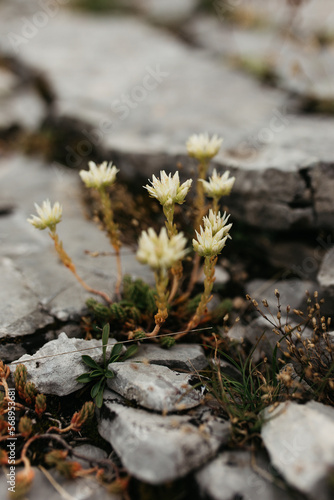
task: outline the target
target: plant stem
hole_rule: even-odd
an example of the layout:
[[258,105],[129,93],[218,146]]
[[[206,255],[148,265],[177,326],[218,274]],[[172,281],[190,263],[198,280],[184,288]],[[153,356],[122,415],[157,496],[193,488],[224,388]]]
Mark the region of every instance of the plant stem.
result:
[[162,325],[166,320],[168,316],[168,312],[167,308],[168,300],[167,288],[168,284],[168,277],[167,273],[165,269],[158,269],[155,273],[155,277],[157,294],[156,303],[158,310],[157,314],[155,316],[155,326],[152,332],[145,335],[148,337],[153,337],[157,335]]
[[208,304],[212,297],[211,293],[215,279],[214,275],[215,273],[215,266],[217,262],[218,256],[213,256],[211,257],[205,257],[204,266],[204,272],[205,276],[204,285],[204,291],[195,313],[189,322],[184,332],[181,333],[174,338],[177,340],[185,335],[192,329],[196,328],[200,322],[203,315]]
[[[183,273],[183,269],[182,262],[178,260],[174,265],[171,270],[173,277],[173,281],[171,291],[168,299],[168,303],[171,303],[175,296],[178,290],[179,285],[179,281],[181,280]],[[166,218],[166,222],[165,223],[169,239],[173,236],[178,234],[177,228],[173,221],[174,215],[175,204],[174,203],[170,205],[163,205],[163,211]]]
[[54,242],[55,248],[62,262],[72,273],[78,281],[85,289],[91,293],[101,296],[107,303],[112,303],[110,297],[105,293],[101,291],[94,289],[84,282],[81,277],[77,273],[76,268],[72,260],[66,252],[63,247],[63,243],[59,239],[59,237],[55,230],[54,231],[50,231],[49,235]]
[[119,232],[118,225],[114,221],[114,216],[111,203],[110,198],[104,187],[98,190],[100,196],[102,212],[103,212],[103,221],[104,227],[106,231],[110,241],[115,251],[117,264],[117,279],[115,287],[115,292],[119,299],[120,297],[120,288],[122,280],[122,273],[120,253],[120,249],[121,245],[119,237]]

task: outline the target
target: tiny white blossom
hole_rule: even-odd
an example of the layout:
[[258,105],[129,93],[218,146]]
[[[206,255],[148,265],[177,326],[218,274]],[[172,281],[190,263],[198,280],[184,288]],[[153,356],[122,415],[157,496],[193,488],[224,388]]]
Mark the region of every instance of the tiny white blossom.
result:
[[212,227],[207,225],[204,230],[201,225],[199,234],[196,230],[196,234],[197,240],[193,238],[193,245],[194,249],[200,256],[209,257],[215,256],[219,254],[225,246],[228,235],[224,236],[224,228],[220,229],[216,234],[213,234]]
[[190,136],[186,144],[189,156],[194,157],[200,161],[207,160],[212,158],[218,154],[220,147],[222,143],[223,139],[215,135],[210,139],[208,133],[207,133]]
[[82,170],[78,173],[85,184],[87,188],[88,187],[99,189],[110,186],[114,183],[116,179],[116,175],[119,171],[116,166],[112,166],[112,162],[109,163],[106,161],[99,165],[97,165],[92,161],[88,162],[89,170],[90,171]]
[[148,191],[150,196],[155,198],[163,205],[171,205],[175,203],[181,204],[184,203],[187,194],[190,188],[192,183],[191,179],[186,181],[180,185],[179,175],[178,171],[172,176],[170,172],[168,176],[165,171],[160,171],[160,179],[153,175],[152,177],[151,186],[149,185],[143,186]]
[[220,198],[223,196],[229,195],[231,191],[235,181],[235,177],[229,177],[229,171],[225,171],[224,175],[219,175],[215,169],[214,169],[211,177],[209,177],[209,181],[204,181],[206,180],[200,179],[203,184],[204,191],[208,197],[215,198]]
[[49,199],[43,202],[41,207],[35,203],[35,207],[39,217],[32,215],[31,218],[27,219],[28,222],[38,229],[43,230],[47,228],[54,230],[56,225],[61,221],[62,213],[62,207],[59,202],[55,202],[52,208]]
[[169,269],[178,261],[184,258],[188,250],[185,248],[187,243],[186,239],[181,232],[169,238],[167,233],[166,228],[162,228],[158,236],[152,227],[147,230],[149,231],[142,231],[138,244],[137,258],[142,264],[147,264],[154,269]]
[[222,229],[224,229],[224,236],[227,236],[226,235],[230,238],[232,238],[228,234],[232,226],[232,224],[227,224],[230,215],[227,215],[225,211],[222,217],[220,212],[216,213],[211,208],[209,211],[209,215],[204,217],[203,216],[203,220],[204,228],[209,227],[211,227],[213,236],[217,233]]

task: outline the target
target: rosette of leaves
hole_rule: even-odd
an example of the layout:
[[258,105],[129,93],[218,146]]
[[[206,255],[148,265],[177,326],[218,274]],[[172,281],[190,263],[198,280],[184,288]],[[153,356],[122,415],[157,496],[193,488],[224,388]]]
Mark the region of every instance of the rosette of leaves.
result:
[[107,367],[112,363],[124,361],[135,354],[138,348],[137,345],[133,345],[128,348],[124,354],[123,351],[123,344],[119,343],[115,344],[112,349],[109,356],[107,356],[107,349],[110,332],[110,325],[106,324],[103,328],[102,335],[102,342],[103,364],[101,367],[94,359],[87,355],[82,355],[82,361],[91,368],[91,371],[83,374],[77,377],[77,381],[85,384],[94,383],[91,389],[91,397],[95,399],[95,403],[98,408],[101,408],[103,400],[103,394],[106,382],[108,378],[110,379],[115,376],[114,372]]

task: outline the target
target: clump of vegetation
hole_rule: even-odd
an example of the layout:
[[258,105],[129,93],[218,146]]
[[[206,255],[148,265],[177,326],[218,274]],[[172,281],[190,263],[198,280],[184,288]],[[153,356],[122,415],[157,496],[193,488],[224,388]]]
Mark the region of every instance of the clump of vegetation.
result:
[[207,380],[206,384],[210,393],[220,404],[223,412],[229,417],[233,427],[232,440],[240,446],[245,445],[248,441],[257,439],[263,422],[263,410],[270,405],[273,409],[279,402],[290,400],[305,401],[314,400],[334,406],[334,339],[329,330],[331,322],[331,318],[325,318],[321,313],[322,299],[318,301],[318,291],[312,297],[307,292],[307,313],[287,306],[285,315],[280,303],[280,293],[276,289],[277,311],[271,310],[266,299],[262,299],[262,309],[256,300],[246,296],[255,309],[271,326],[273,334],[277,335],[277,342],[270,357],[265,356],[257,362],[254,361],[254,353],[262,340],[262,335],[248,353],[244,345],[232,341],[226,336],[215,335],[213,345],[213,353],[210,373],[205,373]]
[[[140,280],[133,281],[127,276],[123,281],[121,261],[121,236],[110,195],[110,188],[114,187],[118,170],[112,163],[104,162],[100,165],[89,162],[89,170],[80,170],[80,176],[86,187],[94,191],[99,201],[101,226],[107,235],[113,248],[117,267],[117,279],[115,289],[115,300],[103,291],[93,289],[80,277],[71,258],[65,250],[57,232],[57,226],[62,220],[62,207],[58,201],[52,207],[49,200],[44,201],[41,207],[35,204],[38,216],[33,215],[28,221],[39,230],[47,229],[62,263],[68,268],[83,287],[89,292],[102,298],[104,303],[90,298],[87,304],[98,327],[108,322],[115,326],[131,339],[139,336],[148,338],[157,336],[171,314],[182,330],[175,338],[176,340],[194,329],[200,324],[207,313],[207,306],[211,299],[218,256],[226,245],[232,225],[228,223],[229,216],[225,213],[221,216],[219,204],[222,197],[230,194],[236,178],[229,176],[228,170],[221,175],[214,169],[211,177],[207,178],[210,160],[218,154],[222,140],[216,136],[209,138],[208,134],[192,135],[187,142],[188,155],[198,160],[198,175],[193,212],[193,222],[196,236],[193,240],[193,265],[186,289],[184,276],[183,261],[190,253],[184,233],[180,231],[174,220],[175,206],[184,204],[192,185],[192,178],[181,183],[178,171],[173,174],[160,171],[160,179],[153,174],[152,181],[144,187],[150,196],[160,203],[165,219],[165,225],[158,234],[152,227],[142,231],[138,241],[137,259],[151,268],[154,273],[155,291]],[[184,310],[192,310],[187,305],[199,276],[200,258],[204,258],[204,290],[191,317],[182,322]],[[208,198],[213,199],[211,203],[206,202]],[[152,318],[154,322],[151,328]]]

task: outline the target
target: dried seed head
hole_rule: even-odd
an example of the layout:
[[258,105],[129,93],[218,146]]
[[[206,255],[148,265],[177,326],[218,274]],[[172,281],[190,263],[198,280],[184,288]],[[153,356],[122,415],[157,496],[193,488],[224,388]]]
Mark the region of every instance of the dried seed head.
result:
[[266,299],[263,299],[262,302],[264,306],[264,307],[268,308],[269,307],[268,303]]
[[276,297],[279,299],[280,298],[280,294],[278,290],[279,289],[275,289],[275,293],[274,291]]

